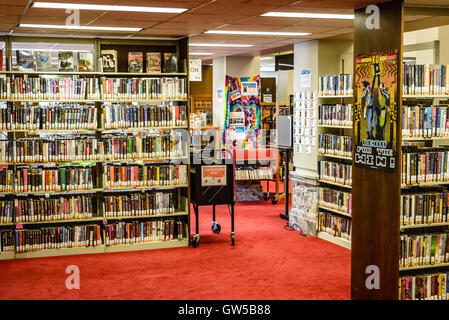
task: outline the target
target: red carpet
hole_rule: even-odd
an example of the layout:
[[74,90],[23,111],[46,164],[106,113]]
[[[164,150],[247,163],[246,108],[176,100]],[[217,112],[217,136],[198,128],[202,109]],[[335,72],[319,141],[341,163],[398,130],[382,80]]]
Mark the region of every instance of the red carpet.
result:
[[[217,207],[217,219],[223,228],[219,236],[212,233],[210,228],[212,207],[201,208],[200,215],[201,242],[198,248],[186,248],[131,252],[5,261],[0,261],[0,299],[215,299],[258,299],[350,299],[350,251],[320,239],[310,237],[302,238],[297,231],[288,231],[283,228],[285,222],[278,217],[283,208],[281,203],[275,206],[268,202],[238,204],[236,208],[236,247],[230,246],[230,219],[226,206]],[[80,269],[80,290],[67,290],[65,286],[65,268],[69,265],[77,265]],[[194,218],[192,218],[192,234],[194,231]]]

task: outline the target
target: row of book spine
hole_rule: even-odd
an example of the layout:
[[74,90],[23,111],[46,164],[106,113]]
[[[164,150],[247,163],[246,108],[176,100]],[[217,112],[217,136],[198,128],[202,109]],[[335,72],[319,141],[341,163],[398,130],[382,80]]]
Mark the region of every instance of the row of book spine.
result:
[[184,78],[164,78],[166,77],[158,78],[109,78],[103,77],[101,80],[102,95],[104,99],[135,99],[139,100],[148,99],[187,99],[187,80]]
[[187,229],[185,223],[171,219],[171,220],[134,221],[130,222],[122,221],[105,225],[105,245],[108,246],[147,242],[154,241],[184,240],[183,239]]
[[137,187],[160,186],[164,186],[185,185],[187,182],[187,165],[138,165],[140,166],[132,165],[108,165],[105,167],[104,178],[104,185],[106,189],[111,188],[124,188]]
[[335,237],[342,238],[347,240],[351,239],[352,230],[352,226],[351,219],[347,218],[337,215],[325,212],[319,212],[317,216],[317,232],[324,232],[331,235]]
[[74,195],[70,196],[65,196],[48,198],[42,197],[28,197],[24,199],[15,199],[11,201],[7,201],[13,206],[14,214],[14,223],[46,222],[82,219],[91,219],[96,211],[95,206],[94,197],[87,195]]
[[343,185],[352,186],[352,165],[345,164],[341,163],[326,161],[318,161],[318,167],[319,179],[321,180],[339,184]]
[[164,157],[180,157],[185,156],[182,142],[180,137],[174,134],[167,134],[165,135],[155,135],[142,137],[136,136],[119,136],[107,137],[99,139],[92,138],[74,139],[45,139],[41,138],[23,139],[8,141],[0,141],[0,161],[3,163],[32,163],[55,162],[107,160],[136,159],[148,159]]
[[449,94],[449,82],[448,65],[416,64],[405,64],[403,68],[403,93],[413,95],[426,95],[433,94],[440,95]]
[[319,78],[320,83],[319,84],[319,96],[345,95],[353,95],[353,74],[340,74],[338,75],[324,75]]
[[402,194],[400,207],[401,217],[401,225],[410,225],[429,224],[449,222],[448,218],[449,196],[449,192],[426,192],[428,193],[408,194]]
[[26,76],[8,76],[5,78],[0,78],[0,98],[5,99],[20,100],[24,99],[29,100],[57,100],[61,99],[74,100],[79,100],[83,99],[92,100],[100,99],[100,83],[98,78],[79,78],[75,79],[69,78],[52,78],[30,77]]
[[349,127],[353,125],[353,110],[352,105],[348,104],[349,105],[335,104],[328,104],[326,105],[320,105],[318,108],[318,124],[323,125],[340,126]]
[[449,173],[449,168],[448,164],[449,158],[449,147],[441,147],[431,148],[412,146],[402,146],[402,166],[401,179],[402,184],[411,185],[422,183],[440,183],[448,181]]
[[89,225],[52,227],[48,227],[36,229],[25,229],[15,230],[15,249],[16,253],[20,253],[50,249],[70,248],[79,247],[95,247],[101,245],[101,225],[90,224]]
[[175,202],[173,193],[158,192],[154,193],[144,192],[146,193],[138,193],[126,195],[126,194],[107,196],[104,199],[104,213],[105,217],[135,217],[147,215],[172,214],[175,212]]
[[428,138],[433,137],[449,137],[449,129],[448,106],[404,106],[403,109],[402,134],[403,137],[424,137]]
[[90,190],[94,188],[95,174],[95,167],[89,167],[61,166],[54,168],[18,168],[14,173],[14,192],[31,192],[60,191]]
[[326,208],[340,212],[348,215],[352,215],[352,194],[347,192],[332,189],[328,188],[318,187],[318,202],[320,207]]
[[400,262],[399,260],[400,267],[404,268],[409,267],[429,265],[436,265],[449,262],[449,238],[447,233],[440,234],[401,235],[400,242]]
[[97,129],[97,110],[95,106],[72,104],[60,104],[62,105],[42,106],[36,106],[30,105],[26,107],[11,107],[0,109],[0,124],[2,130],[52,130],[50,129],[68,130]]
[[187,126],[187,106],[165,105],[156,106],[158,105],[127,105],[121,102],[120,104],[104,105],[103,111],[104,115],[104,128],[107,129],[132,128],[157,127],[162,127]]
[[274,173],[272,168],[266,167],[259,167],[261,168],[247,169],[239,169],[235,171],[235,179],[238,180],[267,180],[274,179]]
[[319,146],[319,153],[323,154],[350,157],[352,156],[352,137],[348,136],[341,136],[326,134],[320,134],[318,140]]
[[449,273],[440,273],[438,274],[433,274],[414,276],[409,276],[400,278],[399,285],[399,300],[449,300]]

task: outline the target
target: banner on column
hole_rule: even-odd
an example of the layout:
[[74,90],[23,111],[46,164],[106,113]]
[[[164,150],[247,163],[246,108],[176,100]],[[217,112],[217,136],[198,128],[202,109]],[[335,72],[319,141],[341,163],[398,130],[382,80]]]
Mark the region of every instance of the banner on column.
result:
[[355,81],[355,111],[354,115],[355,137],[355,146],[354,157],[355,165],[359,167],[366,167],[384,170],[395,170],[397,166],[397,155],[396,144],[398,109],[397,105],[398,97],[398,50],[390,50],[388,51],[376,52],[368,54],[359,55],[356,60]]
[[236,148],[239,149],[258,149],[261,130],[260,131],[261,119],[260,94],[260,76],[237,78],[226,76],[225,98],[226,102],[222,141],[223,147],[230,149]]

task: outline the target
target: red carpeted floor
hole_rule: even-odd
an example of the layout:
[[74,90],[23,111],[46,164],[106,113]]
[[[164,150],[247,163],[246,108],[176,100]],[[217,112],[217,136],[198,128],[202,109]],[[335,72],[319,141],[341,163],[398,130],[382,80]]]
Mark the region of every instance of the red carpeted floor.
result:
[[[278,217],[283,208],[282,202],[275,206],[268,202],[255,202],[236,205],[236,247],[230,246],[230,220],[226,206],[218,207],[217,219],[223,227],[220,235],[213,234],[210,228],[212,207],[201,208],[200,223],[201,242],[198,248],[183,248],[146,251],[5,261],[0,261],[0,299],[215,299],[258,299],[350,299],[350,251],[320,239],[300,236],[298,232],[284,230],[285,222]],[[80,290],[67,290],[65,286],[66,277],[65,270],[68,265],[77,265],[80,269]],[[192,218],[192,233],[194,230],[194,218]]]

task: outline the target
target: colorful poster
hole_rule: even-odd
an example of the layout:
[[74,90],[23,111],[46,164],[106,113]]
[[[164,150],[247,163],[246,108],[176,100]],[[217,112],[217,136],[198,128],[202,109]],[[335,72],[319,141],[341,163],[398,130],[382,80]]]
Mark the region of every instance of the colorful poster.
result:
[[[222,143],[224,148],[231,149],[257,149],[262,137],[260,126],[261,126],[260,87],[260,76],[237,78],[226,76],[225,101],[226,102],[223,130]],[[239,126],[231,126],[230,117],[233,112],[242,112],[244,115],[244,129]],[[257,95],[245,96],[239,93],[243,92],[242,85],[244,83],[256,83],[257,91]],[[236,136],[236,128],[238,132]],[[243,137],[243,139],[239,139],[239,137]]]
[[300,85],[301,89],[307,89],[311,87],[312,85],[312,83],[311,70],[307,69],[303,69],[305,70],[301,70],[300,81]]
[[398,98],[398,50],[389,50],[391,51],[377,52],[358,56],[356,61],[355,80],[355,113],[354,117],[355,135],[355,152],[354,157],[356,166],[387,170],[395,170],[397,166],[396,152],[398,108],[397,104]]
[[213,166],[201,166],[201,178],[202,176],[201,182],[201,186],[203,187],[214,186],[227,186],[226,165],[215,165]]
[[201,82],[202,80],[202,60],[200,59],[190,59],[189,62],[189,81],[197,81]]

